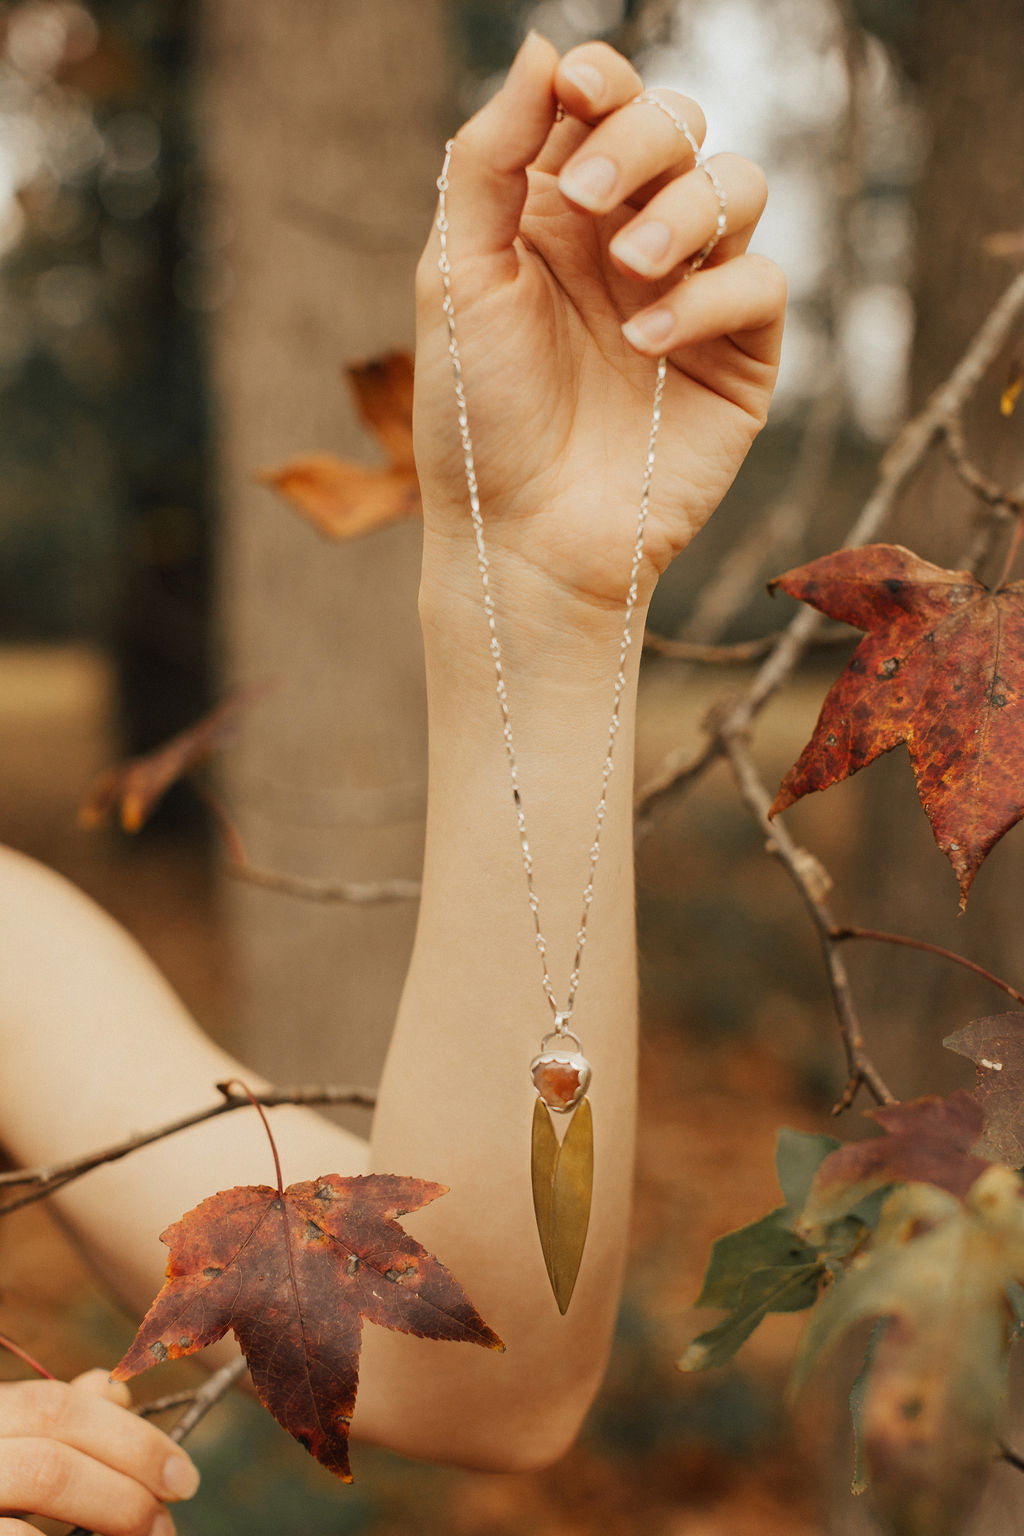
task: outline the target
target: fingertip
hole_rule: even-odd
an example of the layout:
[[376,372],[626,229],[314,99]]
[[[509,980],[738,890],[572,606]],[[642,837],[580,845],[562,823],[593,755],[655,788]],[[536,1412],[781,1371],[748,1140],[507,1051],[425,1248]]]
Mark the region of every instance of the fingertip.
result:
[[579,45],[567,52],[558,64],[555,76],[555,92],[567,113],[584,121],[594,121],[625,103],[642,89],[641,77],[627,60],[606,42],[592,42]]
[[559,61],[559,55],[553,44],[534,29],[530,29],[520,46],[507,73],[502,89],[505,93],[534,97],[542,90],[549,96],[552,116],[555,110],[554,89],[555,74]]
[[554,77],[559,55],[552,44],[535,31],[531,31],[518,50],[501,88],[457,133],[455,143],[478,154],[483,165],[500,176],[523,172],[542,147],[555,120],[557,105],[554,89]]
[[99,1368],[92,1368],[74,1378],[71,1385],[102,1397],[120,1406],[130,1406],[132,1400],[130,1390],[124,1383],[113,1381],[106,1370]]

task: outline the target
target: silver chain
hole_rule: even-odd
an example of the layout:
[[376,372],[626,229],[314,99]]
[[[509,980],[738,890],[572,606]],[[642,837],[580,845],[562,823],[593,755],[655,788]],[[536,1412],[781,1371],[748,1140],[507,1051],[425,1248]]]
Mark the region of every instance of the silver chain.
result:
[[[620,702],[626,685],[625,662],[632,643],[631,625],[635,613],[656,448],[667,369],[666,356],[659,357],[658,362],[633,549],[596,818],[565,1006],[559,1006],[548,966],[547,944],[540,925],[540,902],[535,888],[533,858],[529,843],[511,723],[501,644],[498,636],[476,470],[455,321],[448,242],[447,196],[454,141],[449,139],[437,187],[439,196],[436,223],[440,249],[438,264],[443,286],[443,312],[446,320],[464,468],[489,637],[489,648],[494,664],[503,740],[510,773],[516,822],[542,974],[542,986],[555,1018],[555,1034],[568,1034],[578,989],[589,915],[594,895],[594,878],[600,854],[601,833],[607,810],[608,787],[613,770],[614,747],[620,724]],[[686,277],[701,267],[724,233],[726,218],[725,194],[684,120],[654,94],[645,92],[634,100],[656,106],[668,115],[694,152],[696,165],[706,172],[719,197],[719,216],[711,239],[688,263]]]

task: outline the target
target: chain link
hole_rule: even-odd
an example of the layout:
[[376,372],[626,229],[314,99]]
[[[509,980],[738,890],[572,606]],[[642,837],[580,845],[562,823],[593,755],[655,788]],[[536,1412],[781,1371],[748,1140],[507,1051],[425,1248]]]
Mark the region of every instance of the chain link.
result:
[[[440,249],[438,264],[443,290],[442,310],[446,320],[464,468],[491,655],[494,665],[503,741],[509,769],[517,829],[541,969],[543,989],[555,1018],[555,1034],[569,1034],[579,984],[607,804],[615,744],[620,725],[620,704],[626,684],[625,666],[631,644],[655,456],[667,370],[666,357],[658,358],[651,416],[605,754],[603,762],[596,818],[565,1004],[560,1006],[549,970],[547,944],[540,923],[540,902],[535,887],[533,857],[529,843],[503,663],[503,655],[495,620],[495,610],[464,384],[462,362],[456,332],[448,241],[447,197],[454,142],[449,139],[437,187],[439,195],[436,223]],[[702,157],[698,146],[686,123],[655,95],[644,92],[636,101],[652,104],[665,111],[693,149],[697,164],[707,173],[719,196],[720,210],[716,229],[709,242],[688,262],[687,277],[704,263],[725,230],[725,193]]]

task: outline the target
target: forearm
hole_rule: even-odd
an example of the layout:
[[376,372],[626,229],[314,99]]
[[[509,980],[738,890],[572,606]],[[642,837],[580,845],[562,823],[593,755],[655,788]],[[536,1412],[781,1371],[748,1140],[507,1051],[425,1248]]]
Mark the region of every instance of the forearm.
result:
[[[417,1370],[438,1393],[438,1371],[451,1370],[450,1400],[436,1425],[439,1445],[454,1416],[500,1445],[530,1415],[539,1438],[569,1439],[602,1371],[616,1309],[631,1184],[635,1081],[635,965],[631,821],[632,754],[637,654],[630,655],[574,1020],[594,1074],[590,1092],[595,1128],[594,1197],[584,1261],[568,1316],[560,1316],[548,1284],[532,1209],[529,1132],[535,1095],[528,1068],[554,1018],[542,984],[480,593],[436,568],[440,552],[428,542],[422,601],[430,717],[430,790],[423,895],[415,949],[384,1081],[373,1136],[373,1166],[411,1171],[450,1185],[452,1193],[415,1219],[416,1234],[445,1258],[508,1347],[506,1356],[409,1356],[403,1376],[411,1393]],[[562,1005],[573,960],[604,763],[623,614],[595,616],[495,554],[492,573],[522,797],[553,989]],[[397,1353],[408,1341],[374,1338],[372,1348]],[[540,1443],[523,1448],[527,1460],[564,1447]],[[429,1423],[419,1453],[431,1455]],[[443,552],[464,566],[466,550]]]

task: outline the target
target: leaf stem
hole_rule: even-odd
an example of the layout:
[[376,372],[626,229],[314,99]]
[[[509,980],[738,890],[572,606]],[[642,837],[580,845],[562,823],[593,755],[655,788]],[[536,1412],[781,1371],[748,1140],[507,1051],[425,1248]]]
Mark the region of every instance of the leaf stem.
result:
[[283,1177],[278,1148],[263,1106],[245,1083],[238,1078],[216,1083],[217,1088],[226,1098],[231,1099],[233,1089],[238,1088],[243,1092],[259,1115],[271,1147],[276,1172],[277,1192],[281,1198],[284,1194]]
[[850,925],[845,925],[832,928],[831,937],[838,942],[853,939],[867,939],[917,949],[950,961],[970,971],[1001,990],[1019,1003],[1024,1004],[1024,994],[1003,979],[966,957],[945,947],[905,935]]
[[0,1332],[0,1346],[10,1352],[27,1365],[39,1376],[44,1379],[51,1380],[58,1379],[49,1370],[30,1354],[7,1336]]

